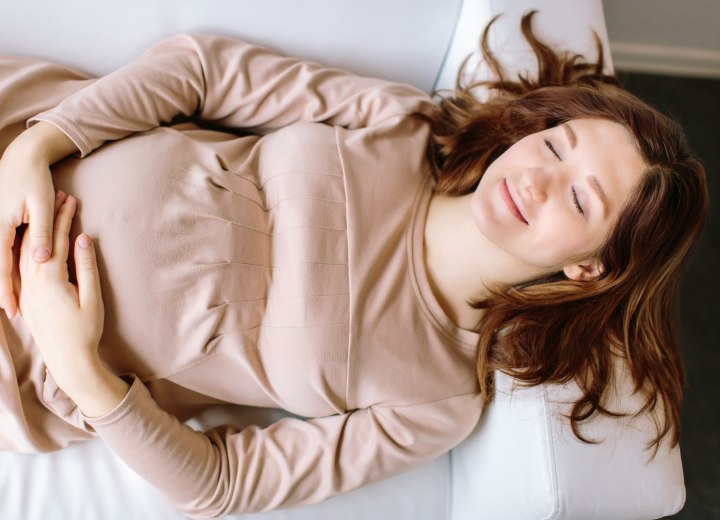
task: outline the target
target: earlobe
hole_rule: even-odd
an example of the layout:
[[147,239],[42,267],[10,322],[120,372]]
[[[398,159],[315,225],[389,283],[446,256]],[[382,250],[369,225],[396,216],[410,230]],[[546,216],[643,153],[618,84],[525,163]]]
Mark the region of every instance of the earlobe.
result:
[[576,281],[592,281],[598,279],[603,273],[602,266],[598,260],[593,259],[585,263],[568,265],[563,268],[564,274],[570,279]]

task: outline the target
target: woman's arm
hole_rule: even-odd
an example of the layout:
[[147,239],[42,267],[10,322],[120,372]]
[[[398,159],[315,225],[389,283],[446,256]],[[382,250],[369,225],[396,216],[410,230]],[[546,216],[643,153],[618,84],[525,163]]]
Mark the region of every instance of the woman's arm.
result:
[[263,429],[251,425],[240,430],[231,426],[223,426],[204,433],[195,431],[158,407],[143,384],[136,378],[122,403],[105,417],[86,420],[106,443],[135,471],[158,488],[180,509],[193,518],[215,517],[312,504],[411,468],[440,455],[461,442],[474,428],[481,413],[482,399],[478,394],[456,396],[430,403],[401,406],[376,406],[343,414],[304,421],[290,418],[281,420]]
[[270,50],[230,38],[204,35],[179,35],[161,42],[126,67],[102,78],[63,101],[59,106],[36,116],[29,122],[46,121],[54,124],[70,137],[84,156],[108,140],[119,139],[134,132],[144,131],[172,121],[179,116],[192,117],[221,126],[264,132],[298,122],[320,122],[352,128],[375,125],[390,117],[411,113],[432,105],[432,99],[414,87],[382,80],[357,76],[342,70],[326,68],[314,63],[279,55]]

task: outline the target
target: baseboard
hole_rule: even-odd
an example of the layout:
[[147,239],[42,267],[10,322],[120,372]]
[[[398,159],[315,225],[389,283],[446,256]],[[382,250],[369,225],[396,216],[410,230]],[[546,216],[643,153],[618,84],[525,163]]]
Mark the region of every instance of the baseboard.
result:
[[668,75],[694,76],[720,79],[720,51],[703,49],[620,42],[610,44],[615,69],[633,72],[641,72]]

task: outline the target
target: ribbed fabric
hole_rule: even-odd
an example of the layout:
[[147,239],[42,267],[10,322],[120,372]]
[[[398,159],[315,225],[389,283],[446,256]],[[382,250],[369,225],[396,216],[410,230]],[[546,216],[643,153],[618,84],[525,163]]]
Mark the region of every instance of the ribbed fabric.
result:
[[[100,80],[75,84],[77,92],[29,120],[52,122],[76,142],[84,159],[67,159],[53,169],[55,186],[79,198],[79,206],[70,238],[86,231],[96,239],[106,316],[100,354],[113,370],[135,377],[129,395],[109,416],[86,420],[49,378],[41,375],[42,367],[21,318],[2,322],[5,334],[2,406],[16,419],[34,418],[21,427],[0,426],[0,439],[8,448],[42,452],[88,437],[93,428],[129,465],[164,491],[178,506],[193,516],[268,509],[315,502],[418,464],[453,447],[474,428],[482,408],[475,377],[475,333],[455,328],[435,300],[425,274],[422,243],[425,218],[433,184],[425,157],[428,127],[411,113],[426,110],[432,101],[416,89],[284,57],[241,41],[209,36],[179,36],[160,43],[132,64]],[[223,427],[207,433],[193,432],[163,408],[185,417],[195,405],[217,401],[285,409],[312,420],[284,420],[266,429]],[[33,78],[35,84],[66,85],[65,69],[49,66]],[[18,60],[4,75],[7,84],[34,62]],[[240,135],[200,128],[198,121],[255,133]],[[16,387],[26,377],[34,390],[21,397]],[[37,367],[32,376],[22,376],[16,369],[24,363]],[[159,128],[180,114],[194,120]]]

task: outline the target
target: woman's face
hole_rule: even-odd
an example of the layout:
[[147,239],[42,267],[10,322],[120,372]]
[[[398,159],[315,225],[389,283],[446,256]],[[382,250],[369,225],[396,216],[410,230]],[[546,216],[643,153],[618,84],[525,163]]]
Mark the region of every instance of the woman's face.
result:
[[[635,147],[630,133],[621,124],[601,119],[577,119],[526,137],[514,144],[488,167],[472,197],[472,216],[479,230],[496,246],[527,266],[555,271],[563,269],[571,279],[591,279],[600,268],[591,256],[604,242],[631,192],[638,183],[645,168],[642,158]],[[573,263],[596,269],[593,276],[582,276]]]

